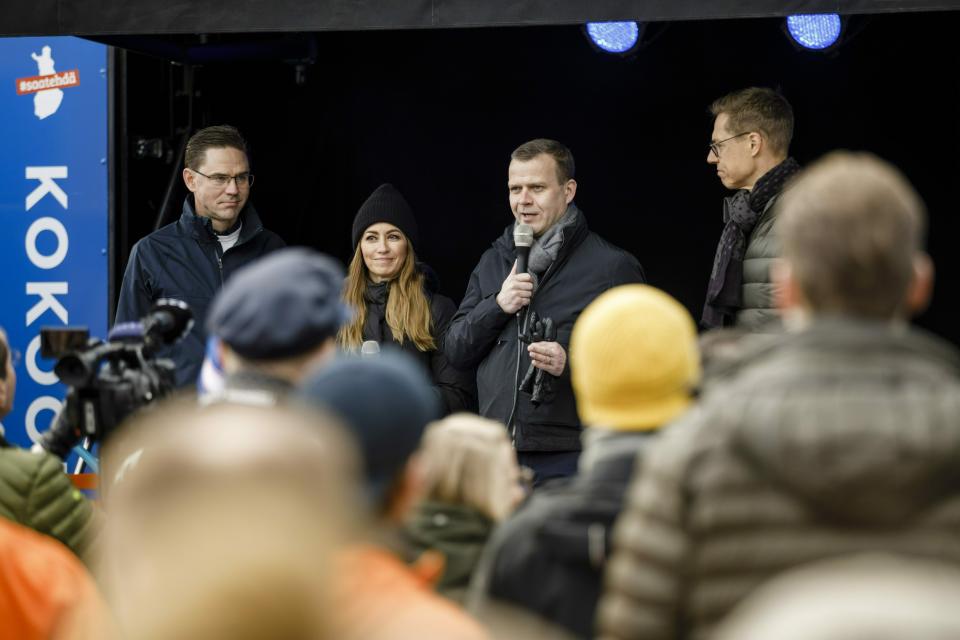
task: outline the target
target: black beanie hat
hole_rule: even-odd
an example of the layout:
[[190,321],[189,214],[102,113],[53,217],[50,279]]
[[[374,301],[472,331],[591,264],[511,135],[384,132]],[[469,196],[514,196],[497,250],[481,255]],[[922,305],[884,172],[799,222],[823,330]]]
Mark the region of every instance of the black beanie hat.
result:
[[360,208],[354,220],[352,228],[352,247],[356,249],[363,233],[369,226],[381,222],[389,223],[400,229],[416,250],[419,243],[418,227],[412,209],[401,193],[391,184],[386,183],[379,186],[367,199]]

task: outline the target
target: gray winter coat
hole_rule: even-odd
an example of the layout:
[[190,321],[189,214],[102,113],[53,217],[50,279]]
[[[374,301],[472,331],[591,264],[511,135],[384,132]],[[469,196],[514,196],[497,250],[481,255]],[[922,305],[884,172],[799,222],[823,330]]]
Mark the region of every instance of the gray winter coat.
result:
[[716,624],[749,594],[778,573],[808,562],[863,551],[881,551],[932,558],[960,566],[960,355],[947,343],[908,328],[838,319],[822,319],[802,333],[754,337],[755,346],[729,374],[728,381],[711,383],[700,405],[668,429],[649,453],[644,471],[629,490],[626,507],[613,532],[615,551],[606,571],[606,590],[597,610],[601,638],[681,639],[709,637]]
[[775,204],[780,196],[776,196],[768,202],[761,216],[749,237],[743,261],[742,297],[743,308],[737,313],[737,326],[753,331],[759,330],[773,323],[778,325],[779,315],[775,309],[774,287],[770,273],[770,267],[774,259],[780,257],[780,244],[775,224],[776,218]]

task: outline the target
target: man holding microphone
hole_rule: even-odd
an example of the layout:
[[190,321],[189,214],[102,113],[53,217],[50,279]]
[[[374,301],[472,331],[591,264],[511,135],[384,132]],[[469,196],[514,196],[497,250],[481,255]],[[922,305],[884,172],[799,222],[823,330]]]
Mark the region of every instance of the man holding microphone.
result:
[[[508,171],[509,202],[515,220],[483,255],[471,276],[464,298],[448,329],[444,347],[449,362],[459,368],[477,367],[477,383],[480,415],[506,423],[521,464],[534,470],[536,486],[551,478],[574,475],[581,446],[581,428],[570,382],[567,349],[573,324],[582,310],[599,294],[621,284],[645,282],[642,268],[633,256],[589,231],[584,215],[573,202],[577,190],[573,156],[565,146],[554,140],[534,139],[513,151]],[[529,256],[518,267],[516,244],[529,244]]]

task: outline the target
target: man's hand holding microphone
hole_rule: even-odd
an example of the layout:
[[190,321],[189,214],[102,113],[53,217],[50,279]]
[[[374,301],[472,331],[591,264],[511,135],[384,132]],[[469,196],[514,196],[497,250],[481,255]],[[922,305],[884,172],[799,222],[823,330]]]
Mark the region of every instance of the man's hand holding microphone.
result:
[[[530,250],[533,243],[533,233],[531,227],[525,224],[516,224],[514,231],[514,239],[517,258],[501,289],[496,298],[498,304],[505,314],[513,315],[530,304],[534,291],[534,277],[528,273],[527,262]],[[527,349],[533,365],[556,377],[561,376],[566,364],[566,352],[557,341],[529,343]]]

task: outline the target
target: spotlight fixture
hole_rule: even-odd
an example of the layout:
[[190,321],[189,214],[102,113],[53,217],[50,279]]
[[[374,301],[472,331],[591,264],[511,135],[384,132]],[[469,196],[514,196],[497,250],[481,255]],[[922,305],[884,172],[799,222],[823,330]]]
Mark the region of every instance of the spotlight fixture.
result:
[[838,14],[798,14],[788,16],[786,20],[786,30],[796,44],[803,48],[818,51],[824,51],[830,49],[836,45],[840,39],[842,28],[842,20]]
[[632,52],[637,47],[643,27],[635,21],[625,21],[623,22],[590,22],[585,25],[586,34],[595,47],[603,52],[625,56]]

